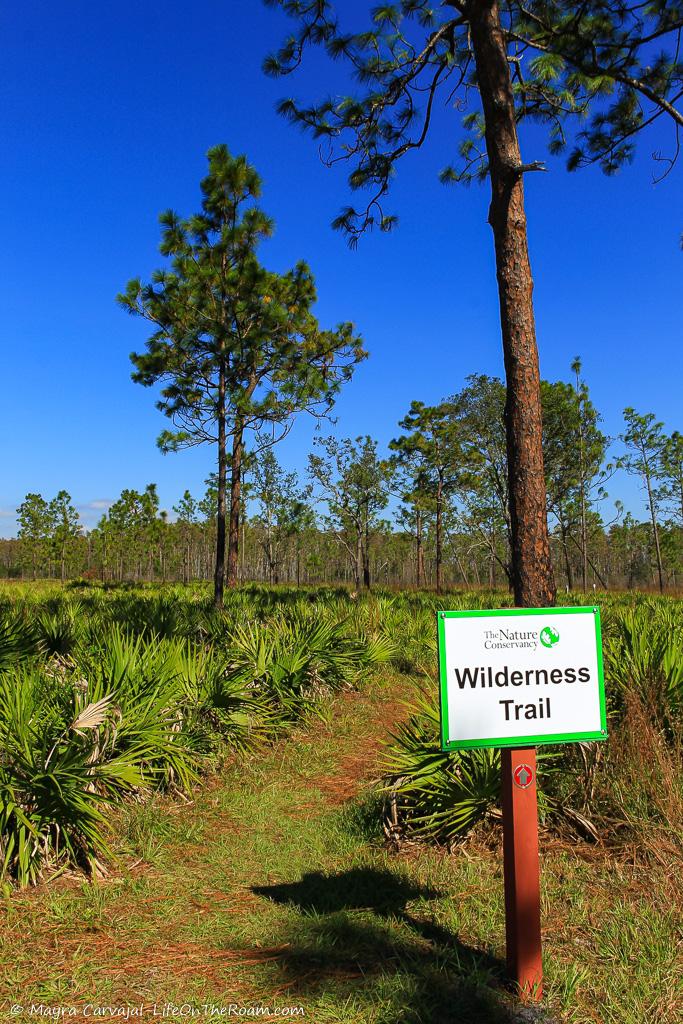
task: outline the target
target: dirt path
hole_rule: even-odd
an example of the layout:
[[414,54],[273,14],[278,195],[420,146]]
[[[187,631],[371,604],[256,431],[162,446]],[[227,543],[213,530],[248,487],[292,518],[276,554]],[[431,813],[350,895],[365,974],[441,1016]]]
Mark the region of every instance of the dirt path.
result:
[[[295,983],[278,979],[277,965],[292,943],[272,941],[284,930],[290,930],[292,910],[288,903],[269,898],[268,886],[294,884],[291,880],[335,869],[367,843],[341,822],[345,806],[376,773],[379,753],[388,728],[404,712],[400,704],[409,690],[406,679],[392,675],[360,692],[347,692],[336,697],[328,721],[314,720],[265,752],[232,769],[227,779],[211,781],[191,805],[156,805],[125,825],[135,832],[144,857],[124,857],[118,870],[97,884],[65,879],[33,892],[12,897],[5,905],[1,945],[4,968],[3,996],[11,1003],[83,1008],[87,1004],[141,1007],[141,1014],[152,1017],[165,1006],[249,1005],[265,998],[282,1000]],[[349,968],[339,976],[358,977],[358,968]],[[29,933],[30,945],[21,941]]]

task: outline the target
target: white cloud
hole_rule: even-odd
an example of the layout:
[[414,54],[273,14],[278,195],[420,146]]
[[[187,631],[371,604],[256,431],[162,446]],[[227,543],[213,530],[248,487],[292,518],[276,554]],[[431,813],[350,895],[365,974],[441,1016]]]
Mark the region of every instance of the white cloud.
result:
[[107,510],[113,503],[113,501],[109,499],[95,499],[78,507],[84,510],[92,510],[96,511]]

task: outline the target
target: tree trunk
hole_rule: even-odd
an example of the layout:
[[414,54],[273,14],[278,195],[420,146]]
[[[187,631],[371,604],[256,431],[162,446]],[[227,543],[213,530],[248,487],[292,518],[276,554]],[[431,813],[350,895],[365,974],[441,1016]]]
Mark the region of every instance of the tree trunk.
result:
[[663,593],[664,589],[663,569],[658,525],[652,491],[650,472],[645,463],[646,468],[645,479],[646,477],[647,492],[653,530],[657,563],[658,579],[660,593]]
[[368,502],[366,499],[365,506],[364,541],[363,552],[363,584],[365,589],[369,590],[371,586],[370,565],[370,553],[369,549],[370,545],[369,512]]
[[216,537],[216,553],[214,583],[214,606],[220,609],[223,605],[225,570],[226,509],[226,464],[227,460],[226,445],[226,429],[225,406],[226,389],[225,376],[225,366],[221,360],[219,371],[218,407],[218,463]]
[[[567,578],[568,589],[571,591],[574,587],[573,572],[568,547],[568,528],[560,519],[560,528],[562,540],[562,545],[565,562],[565,567]],[[586,591],[587,572],[584,571],[584,581],[583,590]]]
[[585,490],[585,484],[582,479],[581,488],[581,525],[582,547],[582,584],[584,593],[587,589],[588,565],[587,532],[586,507]]
[[421,588],[423,581],[423,557],[422,516],[421,511],[416,510],[416,584],[417,588]]
[[586,499],[586,491],[584,446],[583,427],[581,427],[581,436],[580,440],[581,444],[580,454],[581,464],[580,501],[581,531],[582,567],[582,588],[585,594],[587,590],[588,572],[587,524]]
[[576,383],[577,405],[579,420],[580,468],[580,508],[581,530],[582,570],[582,588],[585,594],[587,590],[588,570],[587,535],[586,502],[586,481],[585,460],[584,413],[583,393],[578,368],[576,374]]
[[440,475],[437,486],[436,503],[435,546],[435,562],[436,592],[440,595],[442,588],[441,570],[442,564],[442,514],[443,492],[443,482]]
[[229,523],[227,570],[227,586],[232,587],[237,586],[239,571],[239,537],[243,442],[243,423],[236,420],[233,442],[231,465],[231,489]]
[[490,547],[489,562],[489,584],[492,590],[495,585],[496,544],[496,540],[495,523],[492,523],[490,539],[489,543]]
[[454,547],[454,554],[457,565],[462,577],[463,583],[466,587],[469,586],[469,582],[468,578],[467,573],[460,557],[456,549]]
[[485,133],[492,192],[489,221],[493,229],[507,388],[506,421],[509,496],[512,538],[512,574],[515,599],[517,606],[547,606],[555,603],[555,587],[551,563],[546,511],[546,492],[543,462],[540,377],[532,297],[533,286],[528,250],[521,155],[517,134],[510,74],[497,0],[481,0],[468,5],[471,38],[485,119]]

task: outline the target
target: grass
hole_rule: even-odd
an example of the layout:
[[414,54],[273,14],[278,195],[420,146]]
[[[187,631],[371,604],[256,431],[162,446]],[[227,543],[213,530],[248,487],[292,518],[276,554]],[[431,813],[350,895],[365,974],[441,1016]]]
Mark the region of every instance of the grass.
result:
[[[383,738],[411,684],[408,678],[385,670],[366,681],[362,691],[335,695],[324,719],[307,720],[270,748],[231,765],[185,804],[163,798],[119,809],[112,824],[119,861],[107,879],[87,882],[76,875],[4,898],[0,942],[0,993],[6,1004],[65,1006],[144,1006],[149,1017],[168,1003],[203,1008],[231,1006],[304,1007],[307,1020],[327,1024],[428,1024],[453,1020],[469,1024],[508,1022],[515,997],[505,988],[501,858],[497,836],[476,834],[452,856],[437,848],[407,845],[396,855],[384,845],[369,784]],[[671,1024],[680,1019],[681,909],[677,879],[658,863],[648,871],[593,847],[565,845],[544,835],[542,848],[547,1006],[554,1019],[581,1024]]]

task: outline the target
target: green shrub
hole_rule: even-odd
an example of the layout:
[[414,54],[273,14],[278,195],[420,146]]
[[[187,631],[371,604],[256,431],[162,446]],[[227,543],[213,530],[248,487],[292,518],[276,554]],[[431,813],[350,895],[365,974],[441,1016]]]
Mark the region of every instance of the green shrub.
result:
[[108,856],[106,805],[134,795],[138,802],[156,791],[187,791],[220,757],[252,749],[307,713],[322,713],[330,693],[355,683],[363,672],[396,656],[396,643],[383,629],[376,604],[352,602],[345,591],[329,591],[327,604],[311,593],[247,587],[228,594],[224,612],[214,611],[201,588],[80,588],[78,600],[59,587],[39,585],[3,607],[0,617],[0,873],[24,886],[69,863],[93,870]]

